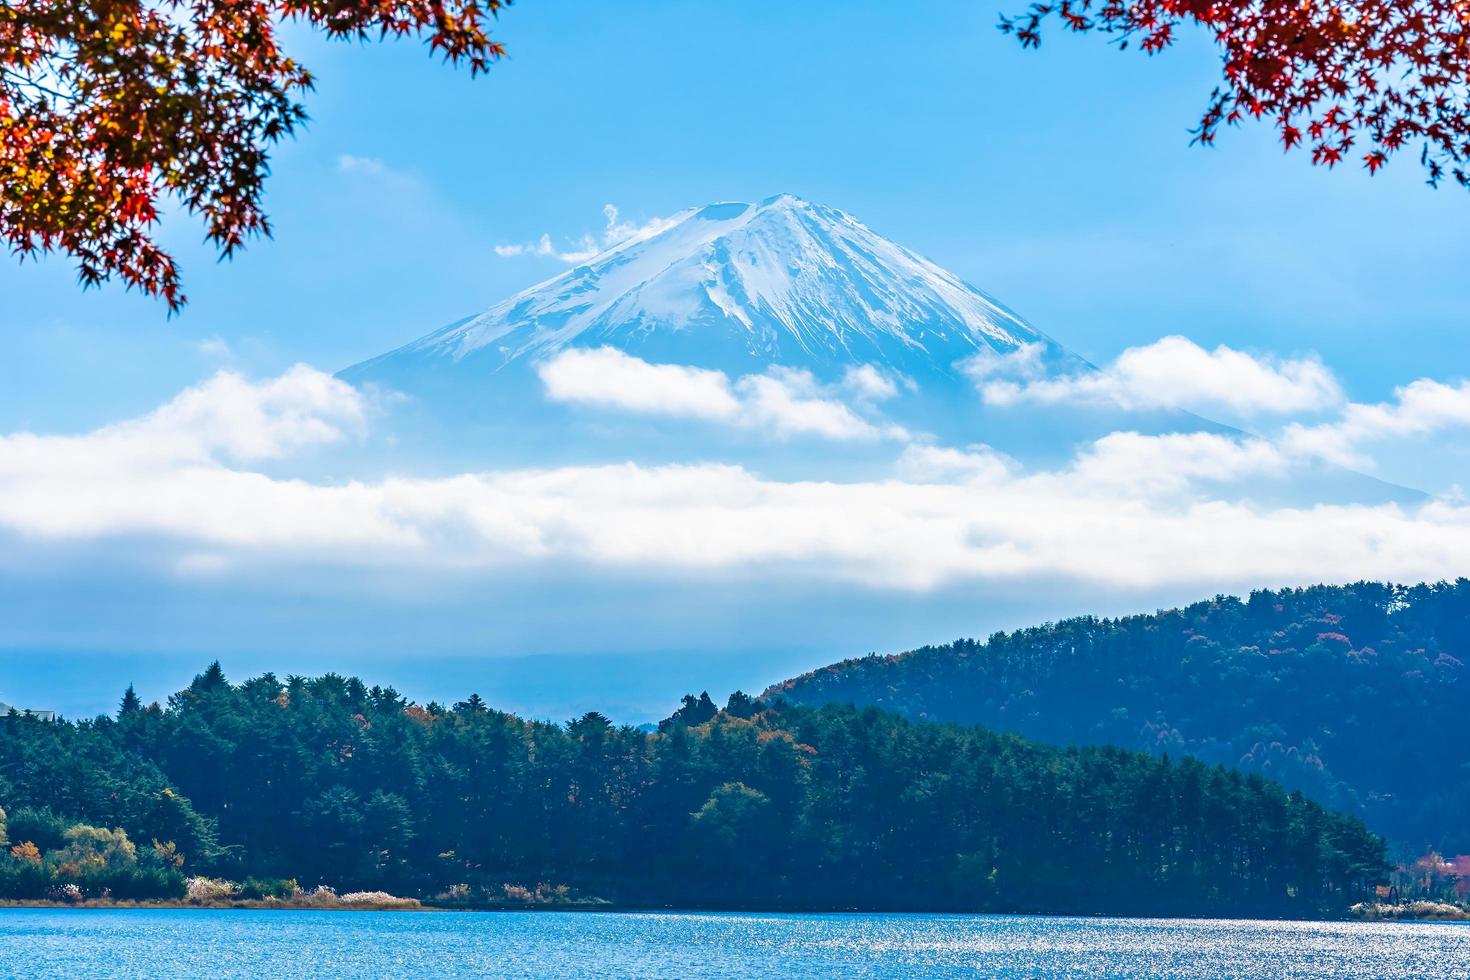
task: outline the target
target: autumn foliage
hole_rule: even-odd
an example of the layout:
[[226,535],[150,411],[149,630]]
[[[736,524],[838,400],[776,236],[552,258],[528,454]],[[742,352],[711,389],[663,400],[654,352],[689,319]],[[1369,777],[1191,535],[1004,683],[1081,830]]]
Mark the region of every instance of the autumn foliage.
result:
[[1430,184],[1437,186],[1447,176],[1470,188],[1470,3],[1465,0],[1180,0],[1063,0],[1033,3],[1027,14],[1002,19],[1001,28],[1029,47],[1040,45],[1042,24],[1053,17],[1071,32],[1103,32],[1153,55],[1172,44],[1180,30],[1193,24],[1209,32],[1223,51],[1223,83],[1214,90],[1194,135],[1197,143],[1212,144],[1222,124],[1234,125],[1248,118],[1271,120],[1286,149],[1308,147],[1314,163],[1331,166],[1356,157],[1372,173],[1403,147],[1418,148]]
[[487,34],[487,22],[510,0],[0,0],[0,233],[20,256],[60,250],[76,259],[84,286],[117,277],[129,286],[163,298],[175,310],[185,302],[175,261],[154,239],[162,198],[171,197],[205,222],[208,241],[227,257],[253,236],[271,233],[261,200],[271,145],[295,131],[306,118],[298,96],[313,85],[311,73],[280,50],[277,32],[284,21],[306,22],[334,39],[423,36],[434,51],[478,74],[504,52]]

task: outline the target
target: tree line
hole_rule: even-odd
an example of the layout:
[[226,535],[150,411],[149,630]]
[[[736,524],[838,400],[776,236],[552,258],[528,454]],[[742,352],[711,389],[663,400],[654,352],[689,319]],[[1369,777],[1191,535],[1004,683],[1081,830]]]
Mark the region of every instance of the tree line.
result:
[[49,723],[17,715],[0,718],[0,803],[8,813],[0,897],[43,897],[67,886],[92,896],[163,897],[181,894],[186,875],[225,875],[264,895],[294,882],[466,901],[538,885],[630,905],[1316,915],[1340,911],[1385,877],[1384,844],[1355,818],[1333,812],[1256,775],[1112,748],[1058,749],[976,727],[914,723],[875,709],[801,707],[734,694],[722,710],[706,696],[691,697],[654,733],[614,724],[596,712],[559,725],[493,711],[477,695],[452,706],[412,704],[393,690],[338,676],[278,678],[269,674],[231,685],[216,663],[163,705],[142,705],[130,688],[116,717]]

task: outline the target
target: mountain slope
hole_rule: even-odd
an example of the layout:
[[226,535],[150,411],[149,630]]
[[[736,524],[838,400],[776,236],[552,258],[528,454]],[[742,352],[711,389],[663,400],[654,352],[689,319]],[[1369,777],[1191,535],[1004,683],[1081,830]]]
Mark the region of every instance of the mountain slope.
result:
[[1470,738],[1466,738],[1465,709],[1470,694],[1470,579],[1450,585],[1391,586],[1372,583],[1252,593],[1247,602],[1224,596],[1184,608],[1114,620],[1084,618],[887,657],[871,656],[839,663],[773,687],[767,694],[801,704],[849,703],[891,709],[913,718],[983,724],[1060,744],[1108,744],[1198,758],[1266,773],[1331,805],[1361,814],[1372,828],[1414,849],[1432,844],[1451,853],[1470,853]]

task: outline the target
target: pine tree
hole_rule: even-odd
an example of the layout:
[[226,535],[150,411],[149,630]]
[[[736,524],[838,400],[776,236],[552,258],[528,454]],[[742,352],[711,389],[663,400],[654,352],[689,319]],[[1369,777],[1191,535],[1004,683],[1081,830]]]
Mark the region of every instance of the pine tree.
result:
[[131,683],[127,688],[121,701],[118,715],[119,719],[140,713],[142,709],[141,701],[135,693],[134,687]]
[[191,685],[191,690],[198,692],[218,690],[229,685],[219,661],[215,660],[208,666],[204,672],[196,677]]

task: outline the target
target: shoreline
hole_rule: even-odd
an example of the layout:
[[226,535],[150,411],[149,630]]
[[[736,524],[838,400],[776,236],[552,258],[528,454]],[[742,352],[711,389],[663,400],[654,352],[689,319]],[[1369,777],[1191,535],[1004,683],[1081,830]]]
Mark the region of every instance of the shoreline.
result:
[[765,907],[756,908],[628,905],[607,902],[470,904],[433,903],[408,898],[384,904],[307,902],[273,899],[246,899],[216,902],[93,899],[78,901],[0,899],[0,911],[18,909],[93,911],[139,910],[144,911],[283,911],[449,913],[462,912],[671,914],[818,915],[911,915],[990,916],[1167,921],[1345,922],[1470,923],[1470,910],[1438,903],[1434,909],[1411,909],[1424,903],[1405,903],[1404,907],[1378,905],[1342,916],[1301,919],[1255,915],[1145,915],[1098,912],[972,911],[953,910]]

